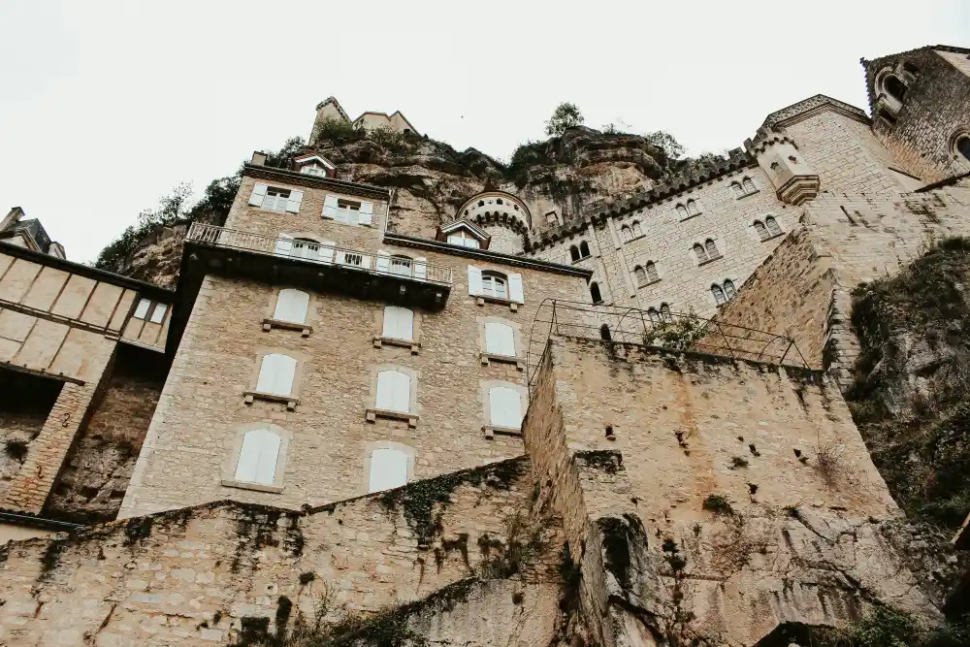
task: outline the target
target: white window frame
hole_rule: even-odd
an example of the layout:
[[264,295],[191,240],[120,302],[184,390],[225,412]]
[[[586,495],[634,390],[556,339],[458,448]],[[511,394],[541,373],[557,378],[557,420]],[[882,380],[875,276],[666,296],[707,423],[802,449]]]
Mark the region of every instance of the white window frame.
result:
[[[521,274],[479,268],[475,266],[468,265],[468,284],[469,294],[478,298],[478,305],[483,306],[486,301],[490,301],[509,304],[511,310],[516,312],[518,305],[525,304],[524,293],[524,283]],[[496,279],[505,281],[505,296],[501,295],[496,288]]]
[[396,365],[382,365],[375,368],[372,377],[372,404],[366,411],[366,421],[375,422],[378,417],[402,420],[407,420],[409,427],[416,427],[419,417],[417,412],[416,384],[418,375],[415,371]]
[[163,324],[169,312],[170,308],[169,304],[142,297],[141,296],[132,315],[132,318],[142,320],[149,323],[159,324]]

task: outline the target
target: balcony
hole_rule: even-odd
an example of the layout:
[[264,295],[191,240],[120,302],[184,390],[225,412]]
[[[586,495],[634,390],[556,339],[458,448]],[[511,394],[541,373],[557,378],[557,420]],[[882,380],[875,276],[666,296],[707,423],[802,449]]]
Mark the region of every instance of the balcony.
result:
[[193,222],[186,239],[188,270],[198,269],[204,272],[218,272],[281,284],[301,285],[318,291],[342,293],[349,296],[434,309],[443,309],[452,286],[452,270],[423,261],[326,245],[311,240],[281,236],[275,237]]

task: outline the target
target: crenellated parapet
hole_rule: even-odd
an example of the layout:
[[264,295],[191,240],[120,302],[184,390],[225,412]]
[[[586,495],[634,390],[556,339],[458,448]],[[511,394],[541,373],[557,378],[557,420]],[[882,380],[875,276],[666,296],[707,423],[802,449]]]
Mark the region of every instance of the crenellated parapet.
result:
[[801,154],[793,138],[782,132],[766,130],[760,130],[754,139],[748,139],[744,144],[749,153],[755,156],[759,164],[775,188],[777,197],[783,202],[794,205],[799,205],[817,196],[821,187],[819,176]]

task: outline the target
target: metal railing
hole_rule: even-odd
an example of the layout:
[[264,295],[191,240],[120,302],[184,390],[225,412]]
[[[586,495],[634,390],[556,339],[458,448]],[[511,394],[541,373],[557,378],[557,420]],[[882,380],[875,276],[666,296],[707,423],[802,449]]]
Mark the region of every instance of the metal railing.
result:
[[773,364],[810,368],[792,338],[707,318],[688,313],[649,311],[613,306],[601,306],[550,299],[546,299],[539,307],[533,320],[527,352],[527,376],[531,387],[547,346],[548,339],[553,335],[602,341],[606,343],[629,343],[678,351],[704,353]]
[[452,269],[435,265],[424,260],[378,253],[374,254],[355,249],[343,248],[308,239],[294,238],[284,235],[272,236],[224,228],[201,223],[192,223],[186,240],[200,244],[220,248],[244,250],[269,256],[282,257],[313,264],[344,267],[372,274],[394,276],[423,282],[452,285]]

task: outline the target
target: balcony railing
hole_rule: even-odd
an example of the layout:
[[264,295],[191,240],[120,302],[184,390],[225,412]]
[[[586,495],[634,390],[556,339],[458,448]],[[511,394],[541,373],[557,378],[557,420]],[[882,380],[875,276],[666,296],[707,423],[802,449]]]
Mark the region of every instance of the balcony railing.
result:
[[452,269],[435,265],[423,260],[383,254],[372,254],[360,250],[344,248],[323,244],[313,240],[280,236],[276,237],[225,228],[199,223],[193,223],[188,233],[187,240],[198,244],[220,248],[241,250],[268,256],[287,258],[310,264],[340,267],[375,275],[384,275],[426,283],[452,286]]

